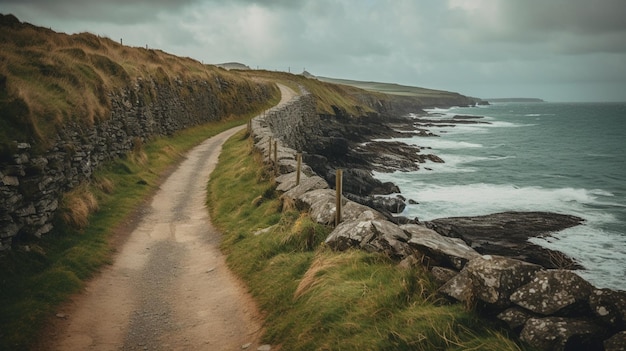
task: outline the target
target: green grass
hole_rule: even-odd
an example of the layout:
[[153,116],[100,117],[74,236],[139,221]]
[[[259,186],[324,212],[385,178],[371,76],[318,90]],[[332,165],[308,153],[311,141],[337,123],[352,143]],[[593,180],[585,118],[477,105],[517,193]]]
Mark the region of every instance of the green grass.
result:
[[[94,195],[97,200],[99,210],[88,217],[88,223],[78,230],[58,219],[54,231],[39,240],[25,243],[29,249],[18,249],[0,254],[0,350],[14,350],[27,349],[47,319],[53,316],[56,307],[82,288],[87,280],[104,265],[109,264],[114,250],[113,242],[117,230],[129,220],[134,210],[157,189],[163,174],[176,163],[182,160],[182,155],[192,147],[209,137],[235,126],[245,123],[254,113],[223,121],[211,123],[182,131],[169,138],[160,138],[152,141],[123,158],[108,163],[97,171],[92,182],[80,191]],[[277,97],[263,108],[269,107],[279,102]],[[71,193],[64,200],[71,197]]]
[[[489,327],[489,323],[457,304],[449,304],[437,295],[435,286],[424,268],[400,269],[395,262],[382,255],[359,251],[333,252],[322,243],[331,229],[312,222],[308,215],[283,207],[273,187],[271,173],[263,167],[258,154],[252,150],[251,142],[241,132],[225,144],[217,167],[211,176],[207,201],[213,221],[223,232],[222,250],[228,255],[227,261],[232,270],[243,278],[265,315],[265,341],[288,350],[521,350],[521,346],[500,331]],[[259,229],[272,228],[263,234],[254,235]]]

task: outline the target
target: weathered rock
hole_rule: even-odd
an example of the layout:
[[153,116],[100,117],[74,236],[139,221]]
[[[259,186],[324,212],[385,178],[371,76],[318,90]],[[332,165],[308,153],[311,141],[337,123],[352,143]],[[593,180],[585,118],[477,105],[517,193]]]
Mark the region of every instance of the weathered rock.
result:
[[626,330],[626,291],[615,291],[607,289],[596,289],[589,295],[589,304],[595,316],[602,320],[607,326],[615,330]]
[[536,318],[537,316],[529,312],[518,307],[511,307],[500,313],[497,316],[498,319],[506,323],[510,329],[519,331],[530,318]]
[[393,197],[373,196],[362,196],[346,193],[346,197],[351,200],[364,205],[384,212],[395,213],[401,213],[406,207],[406,203],[401,197],[397,196]]
[[301,180],[300,185],[294,187],[283,194],[282,197],[287,197],[294,200],[298,198],[304,194],[313,190],[322,189],[328,189],[328,184],[325,180],[320,177],[316,176],[312,176]]
[[437,219],[425,222],[426,226],[445,236],[460,238],[481,254],[488,254],[499,255],[514,258],[528,262],[539,264],[547,268],[583,268],[570,258],[558,252],[546,249],[540,246],[531,243],[527,240],[532,237],[540,236],[581,224],[584,220],[578,217],[546,212],[503,212],[483,216],[467,217],[456,217]]
[[[278,164],[278,170],[279,174],[285,174],[293,172],[295,173],[297,169],[297,161],[294,159],[279,159]],[[301,165],[301,172],[302,172],[310,174],[313,172],[312,171],[310,167],[306,165]]]
[[540,266],[517,260],[499,256],[488,256],[486,255],[473,259],[467,263],[460,273],[441,287],[439,291],[458,300],[469,304],[475,299],[479,300],[499,308],[507,308],[510,304],[510,296],[516,289],[530,281],[536,272],[542,268]]
[[402,229],[410,235],[409,245],[426,255],[433,260],[433,264],[438,265],[442,264],[456,269],[461,270],[466,263],[470,260],[481,256],[477,252],[465,244],[461,239],[445,237],[430,229],[424,226],[415,224],[400,225],[401,230]]
[[520,335],[521,339],[533,347],[542,350],[550,351],[557,350],[602,350],[602,341],[605,336],[605,332],[597,325],[587,320],[582,320],[559,317],[548,317],[540,319],[532,318],[527,321]]
[[433,266],[430,271],[432,275],[436,282],[442,285],[455,277],[459,272],[452,269],[447,268],[438,266]]
[[[294,199],[296,204],[296,207],[301,210],[309,210],[315,203],[322,202],[331,202],[334,204],[336,200],[336,191],[331,189],[325,188],[320,189],[316,189],[309,191],[303,193]],[[342,198],[342,199],[343,203],[344,202],[348,201]]]
[[547,315],[551,315],[559,312],[565,316],[576,316],[588,311],[589,308],[587,300],[593,288],[589,283],[571,271],[561,270],[547,270],[537,272],[532,281],[516,290],[511,296],[511,301],[518,305],[538,314]]
[[608,339],[604,341],[603,345],[605,351],[626,351],[626,331],[621,331]]
[[371,208],[361,204],[351,201],[347,201],[342,208],[342,221],[349,221],[356,220],[360,221],[373,220],[385,220],[385,216],[379,212]]
[[[278,185],[276,190],[283,192],[285,192],[291,189],[296,186],[297,176],[296,171],[284,174],[283,174],[275,178],[275,181]],[[300,182],[309,176],[305,172],[301,172],[300,175]]]
[[331,233],[325,241],[327,245],[336,250],[343,251],[352,248],[359,248],[369,252],[380,252],[385,253],[391,257],[400,259],[409,255],[411,251],[407,243],[406,243],[409,238],[407,234],[397,226],[390,222],[378,220],[370,220],[366,221],[349,221],[340,223]]

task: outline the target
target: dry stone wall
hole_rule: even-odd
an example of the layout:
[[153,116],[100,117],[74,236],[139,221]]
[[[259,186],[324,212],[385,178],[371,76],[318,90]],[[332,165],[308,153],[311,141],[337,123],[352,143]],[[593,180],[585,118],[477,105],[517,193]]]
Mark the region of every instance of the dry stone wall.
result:
[[[179,79],[161,82],[150,79],[137,79],[132,86],[109,94],[111,111],[109,117],[90,126],[69,124],[59,131],[54,145],[43,154],[37,153],[29,143],[16,141],[13,159],[0,161],[0,251],[7,249],[25,237],[40,236],[52,231],[54,215],[58,208],[62,194],[89,179],[96,168],[104,162],[124,155],[147,140],[159,136],[165,136],[186,128],[219,119],[230,114],[245,113],[253,106],[259,106],[270,98],[274,91],[269,85],[253,85],[237,84],[216,76],[215,81],[183,81]],[[233,96],[228,101],[222,96]]]

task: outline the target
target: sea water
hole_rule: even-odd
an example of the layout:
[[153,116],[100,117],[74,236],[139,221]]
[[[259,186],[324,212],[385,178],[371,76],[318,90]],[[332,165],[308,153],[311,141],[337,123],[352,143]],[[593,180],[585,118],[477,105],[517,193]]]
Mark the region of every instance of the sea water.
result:
[[442,217],[483,215],[503,211],[547,211],[579,216],[585,219],[585,224],[530,240],[547,248],[560,251],[573,258],[586,269],[576,272],[598,287],[626,290],[626,103],[497,103],[489,106],[429,110],[430,118],[448,119],[456,115],[472,115],[485,117],[474,121],[484,121],[490,124],[462,124],[429,128],[439,137],[415,137],[398,139],[409,144],[427,148],[420,152],[438,154],[446,163],[427,163],[417,172],[375,173],[377,178],[397,184],[405,197],[420,202],[415,205],[408,205],[402,215],[424,221]]

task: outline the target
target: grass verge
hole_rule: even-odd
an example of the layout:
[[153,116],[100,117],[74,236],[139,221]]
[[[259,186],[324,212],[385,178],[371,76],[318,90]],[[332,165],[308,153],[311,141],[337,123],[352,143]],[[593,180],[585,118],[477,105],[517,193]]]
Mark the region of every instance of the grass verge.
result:
[[209,181],[207,200],[213,222],[224,233],[222,249],[228,256],[227,261],[232,270],[244,280],[265,315],[265,342],[280,346],[284,350],[522,350],[521,346],[460,305],[448,303],[437,296],[434,286],[425,268],[401,269],[392,261],[382,255],[359,251],[335,252],[324,246],[323,242],[331,229],[312,222],[308,214],[282,208],[269,171],[262,166],[260,155],[252,150],[251,142],[241,132],[225,144],[219,162]]
[[[103,265],[110,263],[115,247],[114,242],[116,232],[130,221],[134,210],[156,190],[163,176],[173,165],[181,161],[184,153],[205,139],[230,128],[244,123],[256,113],[253,113],[180,131],[171,138],[159,138],[130,153],[125,157],[104,165],[95,175],[91,183],[82,185],[64,198],[62,202],[69,202],[61,212],[54,231],[38,241],[27,243],[19,249],[0,254],[0,350],[18,350],[29,349],[46,319],[52,316],[57,306],[82,288],[85,282]],[[98,211],[88,215],[79,210],[84,207],[82,202]],[[278,102],[277,98],[264,107],[272,106]],[[63,216],[73,220],[62,220]]]

